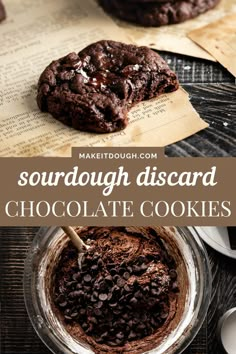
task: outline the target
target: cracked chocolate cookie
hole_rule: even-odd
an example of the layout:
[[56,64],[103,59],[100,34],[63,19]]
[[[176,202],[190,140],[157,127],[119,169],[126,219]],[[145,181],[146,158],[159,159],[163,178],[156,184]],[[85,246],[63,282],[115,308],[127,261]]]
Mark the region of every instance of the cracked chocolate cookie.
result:
[[150,1],[142,0],[130,0],[126,2],[122,2],[118,0],[99,0],[101,6],[108,12],[124,20],[145,26],[160,26],[179,23],[193,18],[216,6],[220,0],[176,0],[178,1],[170,0],[169,1],[163,0]]
[[101,133],[108,133],[124,129],[128,123],[128,110],[138,102],[158,96],[163,93],[174,91],[178,88],[178,81],[176,76],[170,69],[166,63],[158,54],[147,47],[139,47],[118,42],[103,40],[90,45],[77,54],[72,53],[51,63],[44,71],[39,79],[37,100],[39,108],[44,112],[49,112],[57,119],[67,125],[79,130]]

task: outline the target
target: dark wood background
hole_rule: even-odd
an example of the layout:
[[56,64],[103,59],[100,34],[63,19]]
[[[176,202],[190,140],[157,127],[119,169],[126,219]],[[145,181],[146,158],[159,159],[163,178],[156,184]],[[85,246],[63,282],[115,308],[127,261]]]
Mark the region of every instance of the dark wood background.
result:
[[210,127],[182,141],[167,147],[165,152],[169,156],[204,156],[213,157],[236,156],[236,91],[235,78],[225,69],[219,63],[214,63],[204,60],[170,54],[162,52],[163,57],[167,60],[171,68],[177,72],[180,82],[184,88],[190,95],[191,101],[193,105],[203,119],[208,122]]
[[[167,147],[165,152],[169,156],[216,156],[221,157],[236,156],[235,131],[236,107],[236,92],[235,79],[219,64],[166,53],[161,53],[169,64],[178,74],[181,84],[190,94],[192,103],[202,117],[210,124],[209,128],[185,140]],[[49,350],[42,343],[35,333],[27,316],[24,304],[22,280],[25,256],[37,229],[31,227],[19,228],[0,228],[0,290],[1,302],[0,329],[1,349],[0,354],[50,354]],[[222,351],[216,337],[216,328],[219,317],[228,309],[236,306],[236,262],[217,253],[208,248],[213,274],[213,287],[212,302],[205,323],[194,341],[185,354],[221,354]]]

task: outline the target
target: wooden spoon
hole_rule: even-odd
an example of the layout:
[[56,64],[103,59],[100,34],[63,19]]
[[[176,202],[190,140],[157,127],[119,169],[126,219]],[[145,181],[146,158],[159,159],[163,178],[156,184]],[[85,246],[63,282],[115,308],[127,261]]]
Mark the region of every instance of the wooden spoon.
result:
[[89,247],[90,246],[86,245],[76,232],[73,227],[69,226],[61,226],[61,227],[63,230],[70,238],[75,247],[78,249],[79,253],[84,253]]

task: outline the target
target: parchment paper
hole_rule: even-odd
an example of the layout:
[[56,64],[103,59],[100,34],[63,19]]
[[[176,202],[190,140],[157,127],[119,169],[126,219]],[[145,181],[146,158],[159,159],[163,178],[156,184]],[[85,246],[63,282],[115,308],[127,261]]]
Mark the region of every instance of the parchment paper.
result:
[[[73,0],[40,0],[35,1],[23,0],[19,2],[15,0],[9,0],[5,2],[8,10],[8,21],[0,26],[0,156],[38,156],[43,155],[70,156],[72,146],[118,146],[123,145],[163,146],[182,139],[208,126],[193,109],[185,92],[181,89],[174,93],[162,96],[158,99],[142,103],[138,107],[134,107],[130,116],[130,125],[124,131],[107,135],[102,135],[79,132],[60,123],[47,114],[40,112],[36,104],[36,87],[39,76],[44,68],[53,60],[73,51],[78,51],[92,42],[102,39],[110,39],[130,42],[123,31],[107,16],[102,12],[92,0],[81,1]],[[14,3],[19,14],[14,13]]]
[[236,13],[231,15],[223,17],[223,18],[215,22],[201,28],[193,31],[188,34],[189,38],[190,38],[210,53],[218,61],[236,77]]
[[189,39],[187,35],[190,31],[208,24],[226,15],[236,12],[236,0],[221,0],[221,2],[213,9],[193,19],[180,24],[165,26],[154,28],[147,28],[133,25],[123,21],[116,20],[116,21],[138,45],[147,45],[155,49],[167,51],[209,60],[215,61],[215,58],[206,51]]

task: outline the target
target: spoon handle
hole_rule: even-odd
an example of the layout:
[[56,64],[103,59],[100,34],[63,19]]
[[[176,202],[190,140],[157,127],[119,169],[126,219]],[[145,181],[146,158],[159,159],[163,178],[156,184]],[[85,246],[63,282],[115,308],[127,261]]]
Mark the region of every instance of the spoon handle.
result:
[[63,230],[70,238],[75,247],[77,248],[80,253],[82,253],[86,251],[88,247],[79,236],[76,232],[73,227],[69,226],[61,226],[61,227]]

